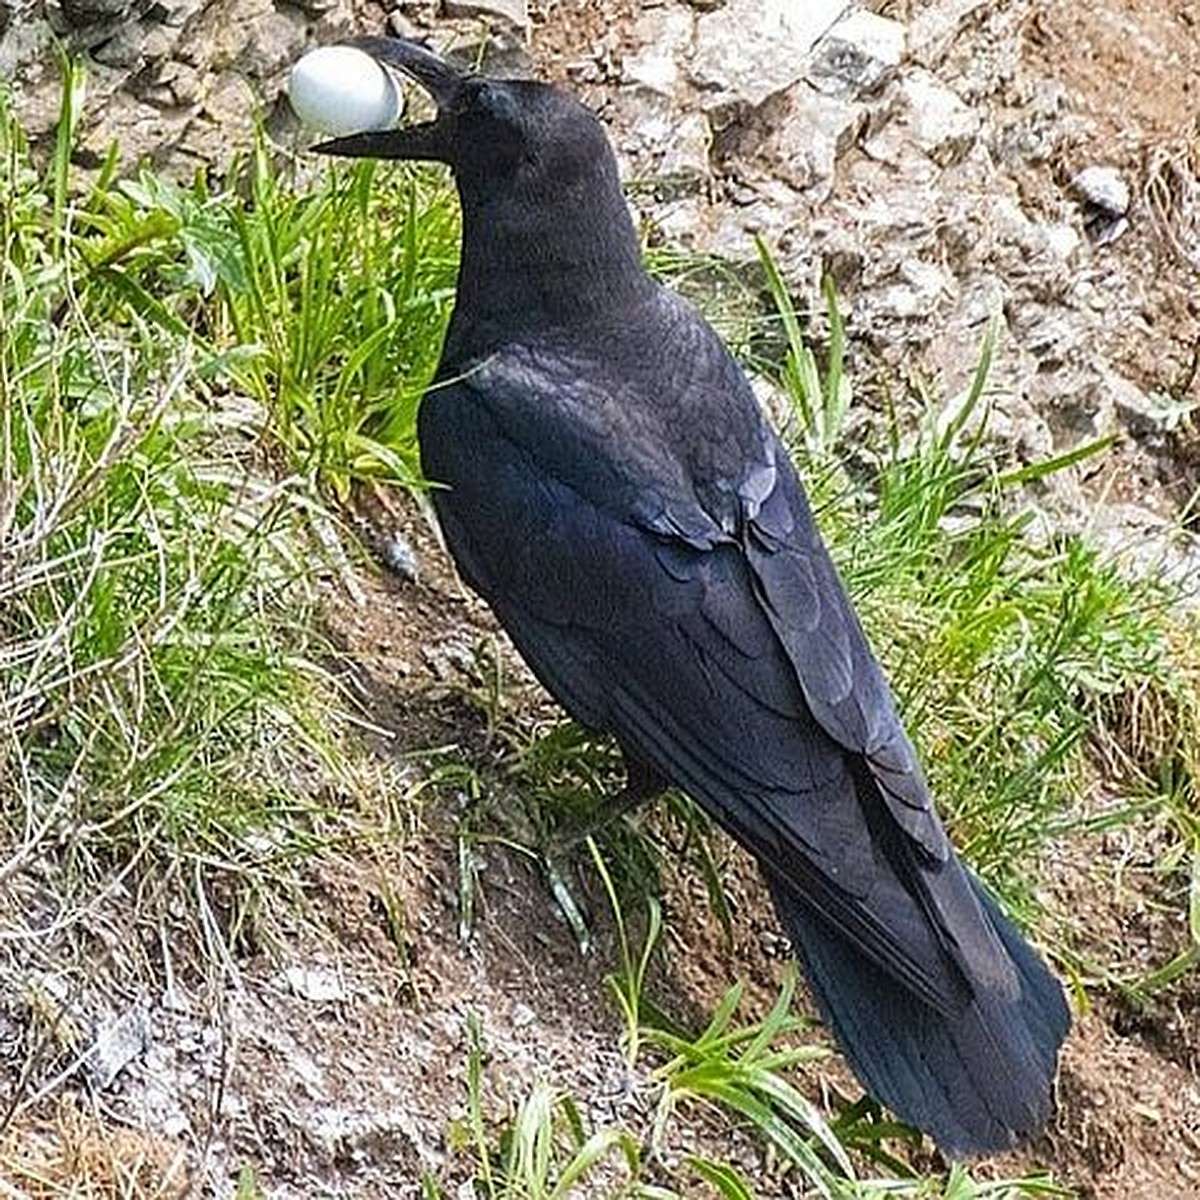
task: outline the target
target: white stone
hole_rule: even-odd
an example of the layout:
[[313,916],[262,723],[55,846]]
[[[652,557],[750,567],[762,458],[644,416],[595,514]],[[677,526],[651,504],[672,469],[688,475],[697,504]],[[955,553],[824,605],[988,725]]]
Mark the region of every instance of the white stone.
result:
[[110,1087],[121,1072],[144,1051],[149,1035],[149,1017],[144,1005],[140,1002],[123,1014],[111,1017],[100,1026],[87,1060],[88,1070],[96,1086],[102,1090]]
[[1078,231],[1074,226],[1063,224],[1048,224],[1043,227],[1043,231],[1047,247],[1055,255],[1065,263],[1075,252],[1079,247],[1082,240]]
[[899,66],[904,55],[906,32],[904,25],[866,10],[856,9],[836,24],[815,46],[810,67],[806,76],[813,85],[824,91],[860,95],[876,90]]
[[1130,191],[1127,182],[1116,168],[1101,166],[1090,166],[1077,173],[1071,181],[1071,187],[1080,198],[1093,207],[1113,217],[1121,217],[1128,213],[1130,206]]
[[903,56],[906,37],[905,26],[899,22],[863,9],[855,9],[831,28],[824,40],[841,40],[853,46],[864,55],[893,67],[899,65]]
[[903,82],[902,91],[908,110],[906,123],[914,142],[932,158],[943,165],[961,158],[977,137],[981,118],[953,90],[942,84],[928,72],[917,70],[907,75]]
[[694,36],[695,22],[693,15],[684,8],[652,9],[639,18],[631,33],[631,41],[638,49],[623,59],[622,72],[625,81],[668,97],[675,93],[681,74],[679,63]]
[[832,190],[837,159],[846,150],[862,117],[861,107],[818,92],[802,82],[789,92],[787,112],[773,141],[777,158],[775,173],[791,186],[817,199],[825,199]]
[[909,46],[918,61],[929,63],[940,61],[945,55],[959,32],[977,12],[990,6],[993,0],[934,0],[930,3],[921,5],[911,20],[909,32]]
[[690,71],[693,81],[701,87],[756,107],[770,96],[788,87],[802,77],[811,49],[841,17],[848,6],[844,0],[730,0],[726,5],[699,17]]
[[914,258],[901,263],[899,273],[902,281],[886,288],[879,294],[875,308],[878,313],[892,318],[905,319],[927,316],[934,312],[941,297],[952,290],[952,280],[937,267]]
[[629,158],[624,174],[640,177],[672,177],[676,179],[701,180],[708,175],[711,132],[707,119],[700,113],[683,110],[658,93],[639,88],[628,88],[620,90],[614,101],[618,124],[628,131],[622,146]]
[[345,990],[337,976],[327,968],[296,965],[286,968],[283,974],[283,980],[292,992],[306,1000],[318,1003],[340,1002],[348,999]]
[[711,131],[707,121],[698,113],[686,113],[671,127],[669,143],[664,151],[660,166],[660,173],[670,176],[691,176],[702,177],[708,174],[708,156],[711,143]]
[[527,1004],[523,1002],[518,1002],[513,1005],[511,1012],[511,1020],[514,1027],[520,1029],[526,1028],[536,1023],[537,1017],[535,1011]]

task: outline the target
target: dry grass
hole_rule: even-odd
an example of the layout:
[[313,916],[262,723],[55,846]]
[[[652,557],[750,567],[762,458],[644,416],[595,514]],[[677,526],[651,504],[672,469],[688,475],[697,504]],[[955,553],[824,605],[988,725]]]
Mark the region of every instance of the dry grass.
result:
[[185,1147],[153,1134],[115,1127],[64,1099],[51,1120],[33,1121],[9,1128],[0,1143],[0,1196],[7,1200],[163,1200],[188,1195],[191,1186],[185,1163]]

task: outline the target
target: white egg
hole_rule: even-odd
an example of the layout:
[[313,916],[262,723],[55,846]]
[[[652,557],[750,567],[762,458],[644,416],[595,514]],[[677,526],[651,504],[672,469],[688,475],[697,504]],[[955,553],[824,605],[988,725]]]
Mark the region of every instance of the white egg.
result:
[[326,133],[340,135],[391,128],[397,123],[404,107],[404,98],[397,79],[369,55],[353,47],[335,45],[315,49],[296,62],[289,77],[288,94],[292,107],[302,122]]

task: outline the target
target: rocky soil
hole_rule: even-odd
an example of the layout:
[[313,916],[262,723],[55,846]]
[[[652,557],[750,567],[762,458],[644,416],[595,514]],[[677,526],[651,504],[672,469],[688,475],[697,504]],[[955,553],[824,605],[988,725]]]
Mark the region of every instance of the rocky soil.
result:
[[[1038,497],[1051,522],[1081,526],[1141,567],[1200,579],[1193,501],[1200,482],[1200,441],[1192,412],[1200,401],[1200,17],[1186,0],[893,0],[858,7],[833,0],[534,0],[369,3],[364,0],[0,0],[0,67],[31,136],[49,138],[57,113],[56,37],[91,60],[90,101],[78,158],[95,164],[115,137],[130,169],[141,157],[176,173],[220,169],[249,138],[255,111],[286,141],[291,123],[278,95],[285,68],[308,46],[383,27],[465,49],[485,42],[494,62],[566,81],[603,115],[618,146],[634,203],[652,240],[751,264],[756,234],[771,245],[820,337],[820,277],[832,273],[848,313],[855,377],[867,405],[892,394],[951,401],[966,388],[989,322],[1000,323],[991,430],[1016,460],[1033,461],[1112,434],[1117,446]],[[602,994],[603,954],[582,961],[532,870],[496,850],[479,865],[487,906],[467,943],[457,939],[453,847],[431,812],[376,860],[323,864],[310,881],[309,904],[322,914],[213,982],[182,974],[162,989],[158,929],[130,948],[118,903],[75,942],[11,950],[3,979],[24,978],[21,994],[0,994],[0,1070],[18,1070],[38,1029],[78,1026],[89,1050],[67,1076],[92,1107],[28,1105],[14,1129],[29,1154],[50,1137],[76,1137],[82,1155],[95,1128],[138,1130],[145,1161],[210,1195],[231,1195],[239,1163],[250,1163],[271,1196],[415,1196],[421,1166],[454,1173],[446,1125],[464,1112],[465,1011],[484,1011],[497,1104],[539,1076],[596,1099],[595,1120],[628,1119],[646,1095],[619,1055],[617,1018]],[[1200,1092],[1195,1029],[1153,1037],[1102,1005],[1081,1019],[1065,1061],[1058,1128],[1022,1162],[1051,1165],[1086,1197],[1200,1195]],[[380,769],[407,781],[394,749],[480,738],[479,718],[457,706],[446,679],[490,622],[459,590],[417,520],[407,530],[426,565],[420,582],[366,582],[368,604],[335,604],[330,621],[362,673],[383,737]],[[713,949],[700,976],[681,965],[676,987],[705,1004],[741,973],[773,989],[777,964],[760,953],[772,930],[754,883],[731,866],[731,887],[743,897],[733,950]],[[401,958],[380,911],[398,908],[409,922]],[[67,985],[62,962],[93,964],[88,983]]]

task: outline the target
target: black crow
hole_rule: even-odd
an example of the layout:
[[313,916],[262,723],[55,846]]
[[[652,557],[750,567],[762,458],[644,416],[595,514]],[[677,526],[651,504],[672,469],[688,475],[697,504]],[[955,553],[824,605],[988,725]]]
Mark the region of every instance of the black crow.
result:
[[360,134],[324,143],[323,153],[448,163],[461,196],[463,243],[456,302],[436,380],[418,412],[421,458],[448,546],[463,577],[489,604],[536,676],[579,722],[614,736],[623,753],[633,794],[649,797],[669,784],[682,788],[755,856],[771,889],[776,909],[841,1048],[869,1092],[956,1157],[1001,1150],[1036,1133],[1046,1119],[1058,1050],[1070,1023],[1062,991],[1046,967],[955,854],[944,832],[886,683],[819,535],[793,465],[728,351],[702,317],[647,275],[607,137],[593,114],[563,91],[539,82],[490,79],[465,72],[414,42],[366,37],[353,44],[419,82],[436,103],[436,119],[399,130]]

